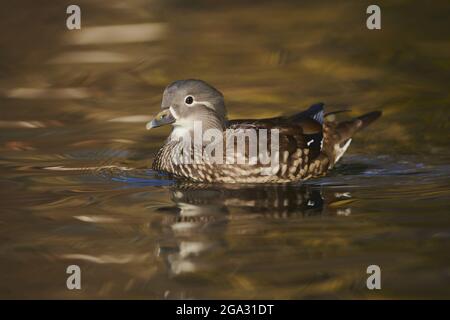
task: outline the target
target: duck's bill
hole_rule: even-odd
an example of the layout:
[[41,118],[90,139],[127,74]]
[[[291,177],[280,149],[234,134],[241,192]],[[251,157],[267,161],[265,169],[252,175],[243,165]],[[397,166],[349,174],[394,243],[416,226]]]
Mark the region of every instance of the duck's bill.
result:
[[166,109],[157,114],[155,118],[151,121],[146,124],[146,129],[148,130],[165,125],[167,125],[175,122],[176,120],[171,113],[169,109]]

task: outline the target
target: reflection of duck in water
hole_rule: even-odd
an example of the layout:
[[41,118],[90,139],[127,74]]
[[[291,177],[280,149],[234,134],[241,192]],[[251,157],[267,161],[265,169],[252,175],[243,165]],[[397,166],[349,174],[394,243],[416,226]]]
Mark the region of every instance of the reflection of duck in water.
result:
[[[155,119],[147,124],[148,129],[171,124],[175,127],[167,141],[157,154],[153,164],[155,170],[167,172],[177,177],[203,182],[238,183],[281,183],[304,180],[326,174],[344,154],[348,147],[354,134],[374,121],[380,116],[381,112],[372,112],[351,120],[339,123],[324,121],[323,104],[314,105],[307,110],[288,117],[279,117],[267,119],[227,120],[226,110],[223,95],[216,89],[200,80],[184,80],[174,82],[165,89],[162,101],[162,110]],[[229,150],[225,145],[231,145],[239,149],[239,139],[244,141],[253,134],[258,150],[255,155],[253,146],[238,151],[230,157]],[[200,123],[202,132],[216,132],[208,140],[202,136],[200,141],[195,141],[197,134],[193,132]],[[188,161],[182,155],[189,137],[188,147],[195,145],[188,153],[189,159],[194,153],[196,158],[195,163]],[[278,138],[272,137],[263,140],[271,129],[279,130]],[[230,163],[231,158],[241,159],[240,163]],[[214,149],[214,160],[210,155],[207,150]],[[268,164],[263,158],[277,161]],[[273,144],[276,145],[276,151],[272,150]]]
[[206,185],[195,183],[178,183],[170,189],[173,205],[159,209],[167,213],[163,228],[165,235],[161,237],[159,255],[166,264],[170,273],[174,275],[178,275],[217,267],[217,261],[208,259],[222,250],[226,250],[230,228],[236,230],[235,220],[239,225],[242,221],[248,231],[254,231],[264,226],[271,227],[273,222],[289,219],[311,219],[316,215],[326,214],[349,215],[351,210],[348,204],[353,201],[350,193],[341,189],[321,189],[314,186],[272,185]]
[[301,186],[273,185],[264,186],[260,185],[249,185],[237,187],[232,185],[210,186],[200,184],[182,183],[172,187],[171,192],[174,206],[162,208],[161,210],[173,214],[168,214],[164,224],[169,227],[165,229],[169,234],[160,245],[159,255],[164,258],[172,274],[179,274],[195,271],[203,267],[197,258],[226,246],[226,234],[229,221],[247,216],[252,218],[256,216],[265,220],[316,215],[322,213],[324,202],[320,189]]
[[177,207],[181,208],[180,213],[185,212],[187,207],[192,211],[194,207],[196,212],[220,212],[227,213],[231,210],[235,211],[238,210],[247,213],[267,213],[275,215],[280,214],[294,214],[309,215],[322,212],[324,202],[320,189],[303,186],[275,185],[236,185],[206,186],[184,183],[173,188],[172,198]]
[[226,220],[230,211],[236,212],[236,211],[248,214],[258,213],[276,217],[282,215],[288,217],[287,215],[307,216],[321,214],[324,204],[324,200],[322,196],[322,192],[318,187],[283,185],[233,185],[229,184],[221,185],[207,185],[191,183],[180,183],[171,188],[172,200],[176,206],[163,208],[159,210],[175,212],[177,222],[203,222],[208,223],[213,221]]

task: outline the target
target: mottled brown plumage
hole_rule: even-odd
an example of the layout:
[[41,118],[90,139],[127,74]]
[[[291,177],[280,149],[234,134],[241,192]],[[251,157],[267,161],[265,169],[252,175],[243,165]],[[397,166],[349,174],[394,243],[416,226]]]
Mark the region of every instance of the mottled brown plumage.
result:
[[[222,94],[217,90],[200,80],[182,80],[169,85],[164,94],[161,116],[152,121],[147,127],[151,128],[170,123],[175,127],[171,135],[158,152],[153,163],[153,169],[166,172],[178,177],[200,182],[229,183],[283,183],[301,181],[326,174],[342,156],[350,144],[352,135],[381,116],[381,112],[376,111],[348,121],[337,123],[324,120],[323,104],[317,104],[302,112],[289,117],[278,117],[266,119],[254,119],[226,120],[226,112]],[[259,163],[249,164],[250,154],[248,144],[242,156],[246,163],[240,164],[215,163],[203,158],[199,162],[187,163],[181,163],[180,159],[183,146],[179,141],[180,136],[192,134],[194,121],[201,121],[205,127],[217,129],[222,132],[224,141],[230,138],[230,133],[225,129],[234,129],[237,136],[245,134],[248,128],[259,134],[264,129],[279,129],[279,147],[276,154],[279,164],[270,166]],[[205,146],[201,145],[198,149],[193,148],[191,154],[193,160],[196,154],[203,154]],[[267,143],[267,150],[270,150],[270,134]],[[224,142],[223,153],[226,160],[226,150]]]

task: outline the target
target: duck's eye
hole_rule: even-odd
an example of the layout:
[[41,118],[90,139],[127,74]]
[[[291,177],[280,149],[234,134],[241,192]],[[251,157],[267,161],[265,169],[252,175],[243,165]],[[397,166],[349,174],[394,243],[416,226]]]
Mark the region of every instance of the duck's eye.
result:
[[188,96],[185,98],[185,102],[187,105],[191,105],[194,101],[193,97],[192,96]]

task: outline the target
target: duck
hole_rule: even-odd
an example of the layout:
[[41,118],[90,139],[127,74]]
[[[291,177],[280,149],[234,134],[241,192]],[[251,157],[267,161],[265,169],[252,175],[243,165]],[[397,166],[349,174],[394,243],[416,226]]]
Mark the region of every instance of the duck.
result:
[[[301,182],[326,175],[342,157],[349,147],[355,133],[365,128],[382,115],[382,111],[373,111],[351,119],[340,122],[327,120],[342,110],[325,114],[323,103],[316,103],[305,110],[291,115],[260,119],[228,119],[224,96],[219,90],[202,80],[194,79],[174,81],[166,87],[163,93],[160,112],[145,126],[149,130],[168,125],[172,125],[172,130],[165,142],[158,150],[152,164],[152,169],[172,176],[176,179],[205,183],[248,183],[252,184],[267,183],[292,183]],[[198,128],[204,135],[198,138]],[[207,139],[204,133],[210,133]]]

